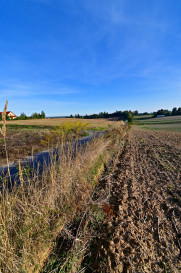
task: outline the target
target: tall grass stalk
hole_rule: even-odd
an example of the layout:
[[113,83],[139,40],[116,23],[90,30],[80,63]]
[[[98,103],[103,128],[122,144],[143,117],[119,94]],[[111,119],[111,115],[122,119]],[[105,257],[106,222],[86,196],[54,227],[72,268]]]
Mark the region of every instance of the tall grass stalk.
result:
[[9,161],[7,148],[6,135],[6,115],[8,104],[8,100],[6,100],[5,106],[2,113],[2,128],[0,128],[0,133],[2,134],[4,141],[4,147],[6,155],[6,159],[8,168],[8,173],[10,177]]

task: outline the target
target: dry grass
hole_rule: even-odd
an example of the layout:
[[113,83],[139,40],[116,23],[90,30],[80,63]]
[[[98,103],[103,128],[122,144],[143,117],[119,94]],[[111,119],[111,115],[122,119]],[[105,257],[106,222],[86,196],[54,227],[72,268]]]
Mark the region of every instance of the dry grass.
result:
[[[25,273],[40,272],[43,264],[52,249],[54,240],[65,225],[73,219],[77,212],[91,202],[91,194],[95,186],[95,180],[99,175],[104,164],[110,160],[111,151],[116,148],[120,140],[122,129],[117,130],[113,130],[105,137],[100,137],[93,140],[85,146],[78,149],[73,148],[71,144],[65,147],[62,142],[59,151],[59,160],[55,161],[52,154],[52,163],[44,166],[44,172],[40,175],[37,171],[31,170],[29,175],[24,176],[24,171],[19,163],[19,177],[20,181],[19,185],[9,186],[9,177],[1,178],[0,199],[0,272],[7,273],[16,273],[20,272]],[[4,118],[2,133],[6,144],[6,122]],[[35,125],[36,120],[23,121],[27,123],[32,121]],[[41,124],[48,120],[37,120]],[[6,113],[7,103],[4,110]],[[52,127],[52,118],[50,121]]]
[[7,124],[11,124],[26,125],[32,125],[57,126],[61,125],[64,122],[71,122],[80,121],[86,123],[90,123],[90,127],[97,128],[107,128],[111,126],[117,127],[120,126],[121,121],[114,121],[107,119],[85,119],[67,118],[48,118],[44,119],[41,119],[25,120],[7,121]]
[[60,160],[45,168],[43,173],[40,177],[36,172],[33,176],[25,179],[22,174],[20,165],[20,186],[14,187],[10,194],[6,189],[6,183],[3,185],[0,198],[0,223],[1,227],[0,238],[0,268],[2,272],[39,272],[43,263],[53,246],[53,241],[57,235],[68,222],[71,221],[78,210],[90,202],[90,196],[95,184],[94,180],[98,172],[95,173],[94,169],[97,162],[103,164],[109,160],[109,147],[114,148],[116,144],[116,138],[120,136],[120,131],[112,135],[112,139],[100,137],[87,145],[86,148],[78,149],[74,155],[75,151],[72,150],[71,146],[67,149],[61,149]]
[[85,151],[78,152],[75,158],[72,158],[72,153],[71,149],[67,151],[62,152],[61,159],[61,164],[57,165],[53,165],[45,170],[41,178],[35,175],[33,179],[23,180],[23,176],[20,174],[21,185],[17,188],[14,187],[11,193],[1,194],[0,221],[1,225],[0,244],[1,252],[0,261],[1,269],[5,272],[19,272],[22,270],[29,272],[39,264],[44,254],[44,250],[50,248],[52,240],[65,224],[69,221],[76,211],[79,205],[81,199],[88,198],[87,192],[92,185],[88,183],[86,175],[93,163],[106,147],[106,144],[101,138],[87,147]]

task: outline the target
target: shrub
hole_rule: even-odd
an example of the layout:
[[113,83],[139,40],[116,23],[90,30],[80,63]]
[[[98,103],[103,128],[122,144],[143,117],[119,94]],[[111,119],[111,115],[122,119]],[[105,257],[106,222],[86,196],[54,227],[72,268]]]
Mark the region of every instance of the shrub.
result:
[[89,123],[85,123],[81,121],[69,122],[65,121],[54,130],[52,130],[52,133],[56,135],[61,140],[66,140],[70,141],[79,137],[80,137],[80,135],[84,130],[88,129],[89,125]]

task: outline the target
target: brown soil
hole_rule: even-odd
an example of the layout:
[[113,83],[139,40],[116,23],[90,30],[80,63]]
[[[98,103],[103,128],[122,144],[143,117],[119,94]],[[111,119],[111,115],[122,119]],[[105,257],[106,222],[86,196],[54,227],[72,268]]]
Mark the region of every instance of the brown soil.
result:
[[[41,145],[41,139],[43,139],[48,130],[25,130],[27,129],[13,130],[9,129],[8,128],[6,140],[7,138],[7,147],[9,160],[10,162],[14,162],[19,159],[23,158],[43,150],[44,148],[45,150],[45,146]],[[0,136],[0,165],[6,164],[6,155],[2,136]]]
[[96,242],[92,256],[90,260],[94,260],[94,264],[89,267],[85,272],[130,272],[138,273],[163,272],[165,273],[172,272],[176,273],[181,272],[181,189],[180,181],[181,167],[181,134],[168,133],[137,130],[133,130],[129,132],[127,141],[118,162],[116,170],[111,178],[112,187],[111,192],[110,204],[114,209],[114,216],[108,220],[101,232],[101,236]]

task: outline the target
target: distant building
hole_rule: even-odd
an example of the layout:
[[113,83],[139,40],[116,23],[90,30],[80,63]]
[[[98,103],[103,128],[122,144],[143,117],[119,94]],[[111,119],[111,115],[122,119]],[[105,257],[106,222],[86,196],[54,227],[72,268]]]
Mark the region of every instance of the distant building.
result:
[[165,117],[165,115],[157,115],[158,119],[160,117]]
[[[18,117],[11,111],[7,111],[6,114],[10,119],[14,119]],[[2,112],[0,112],[1,117],[2,116]]]

